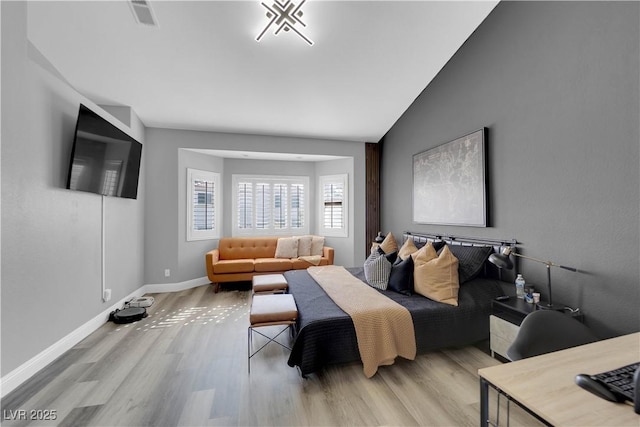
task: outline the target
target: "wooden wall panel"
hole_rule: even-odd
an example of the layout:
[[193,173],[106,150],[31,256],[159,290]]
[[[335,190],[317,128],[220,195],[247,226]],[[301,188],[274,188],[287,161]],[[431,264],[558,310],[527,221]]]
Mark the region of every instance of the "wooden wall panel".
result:
[[365,143],[366,179],[366,208],[365,212],[366,218],[365,245],[365,258],[369,255],[371,244],[380,229],[380,179],[381,143]]

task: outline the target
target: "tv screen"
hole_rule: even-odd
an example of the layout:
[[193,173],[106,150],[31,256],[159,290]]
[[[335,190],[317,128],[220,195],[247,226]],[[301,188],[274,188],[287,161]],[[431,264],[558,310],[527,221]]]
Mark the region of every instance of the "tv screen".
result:
[[82,191],[117,197],[136,199],[137,194],[142,147],[140,143],[85,106],[81,104],[76,125],[74,140],[66,188],[73,190]]

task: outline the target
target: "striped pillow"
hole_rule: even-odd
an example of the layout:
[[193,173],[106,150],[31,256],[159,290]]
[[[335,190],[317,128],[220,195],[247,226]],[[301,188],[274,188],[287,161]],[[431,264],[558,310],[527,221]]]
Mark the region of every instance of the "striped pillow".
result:
[[374,250],[367,259],[364,264],[364,275],[369,285],[377,289],[383,290],[387,289],[390,274],[392,265],[385,255],[381,250]]

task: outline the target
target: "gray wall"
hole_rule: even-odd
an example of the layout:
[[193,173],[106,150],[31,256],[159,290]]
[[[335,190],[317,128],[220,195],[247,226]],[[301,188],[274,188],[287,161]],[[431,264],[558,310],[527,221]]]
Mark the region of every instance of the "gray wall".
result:
[[[334,262],[336,265],[351,266],[359,266],[363,264],[366,255],[361,251],[356,249],[362,248],[363,239],[358,241],[355,246],[352,237],[357,223],[360,227],[364,225],[363,217],[364,211],[361,214],[355,209],[354,202],[359,194],[364,194],[364,186],[358,194],[354,189],[357,189],[359,184],[353,173],[349,172],[348,177],[349,202],[348,209],[349,213],[348,232],[349,238],[342,237],[330,236],[325,237],[325,245],[335,248],[335,258]],[[342,174],[353,169],[353,159],[343,159],[339,160],[318,162],[316,166],[316,185],[320,176]],[[341,254],[351,252],[354,256],[350,258],[346,258]],[[319,234],[319,224],[315,232]]]
[[[178,223],[175,225],[178,232],[178,241],[185,243],[176,245],[178,253],[178,271],[170,270],[174,273],[178,273],[185,278],[185,272],[200,272],[203,268],[203,254],[210,250],[211,242],[206,240],[196,240],[187,242],[186,238],[187,230],[187,193],[186,189],[187,183],[187,168],[191,168],[220,173],[221,179],[224,171],[224,159],[187,150],[181,149],[178,152],[177,187],[178,195],[176,202],[176,207],[178,211]],[[222,216],[223,223],[227,217],[223,211]],[[167,279],[171,282],[174,277],[173,274]],[[193,278],[203,277],[201,276],[194,276]],[[165,269],[161,269],[163,273]]]
[[[184,193],[186,167],[197,167],[195,162],[213,162],[211,171],[222,172],[224,211],[224,235],[231,235],[231,197],[230,193],[231,177],[232,173],[264,173],[270,175],[309,175],[311,186],[315,187],[316,176],[314,163],[300,162],[261,161],[223,159],[222,163],[202,158],[210,156],[187,151],[190,149],[208,149],[333,155],[353,158],[352,163],[337,163],[342,172],[353,174],[353,214],[355,218],[364,217],[364,173],[365,167],[364,144],[360,143],[293,138],[194,131],[148,128],[146,134],[147,170],[145,240],[145,283],[175,283],[205,277],[204,254],[217,246],[217,240],[189,242],[185,239],[186,203]],[[364,223],[353,227],[349,238],[338,247],[345,252],[336,254],[336,263],[351,265],[356,257],[356,248],[362,247],[364,239]],[[171,278],[164,277],[165,268],[171,269]],[[350,166],[351,170],[341,169]]]
[[[2,2],[2,76],[2,121],[1,196],[2,216],[1,363],[2,377],[44,350],[143,285],[143,250],[144,178],[140,184],[139,200],[105,198],[105,273],[106,287],[112,289],[112,302],[103,303],[101,290],[102,230],[102,196],[65,190],[66,179],[79,103],[84,103],[98,111],[102,110],[83,97],[61,79],[55,70],[27,40],[26,2]],[[143,127],[137,122],[129,133],[143,142]],[[127,130],[113,118],[113,123]]]
[[[640,4],[636,2],[501,2],[384,138],[382,168],[382,228],[398,235],[404,230],[433,231],[457,235],[518,239],[522,253],[579,268],[578,274],[556,268],[551,272],[555,301],[583,309],[587,323],[601,338],[640,330],[639,237],[639,42]],[[488,146],[489,196],[491,228],[479,228],[413,224],[411,215],[412,155],[484,126],[489,128]],[[525,260],[519,264],[526,279],[546,294],[546,268],[541,264]]]

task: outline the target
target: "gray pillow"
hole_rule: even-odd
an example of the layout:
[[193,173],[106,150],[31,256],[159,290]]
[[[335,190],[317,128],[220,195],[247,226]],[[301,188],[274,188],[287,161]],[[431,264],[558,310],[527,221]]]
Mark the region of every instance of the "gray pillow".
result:
[[459,277],[459,283],[462,284],[476,278],[483,270],[485,262],[493,251],[493,247],[489,246],[474,246],[452,245],[448,245],[451,252],[459,261],[458,271]]
[[369,285],[377,289],[386,290],[387,288],[392,265],[385,255],[383,251],[377,249],[372,252],[364,263],[364,275]]

